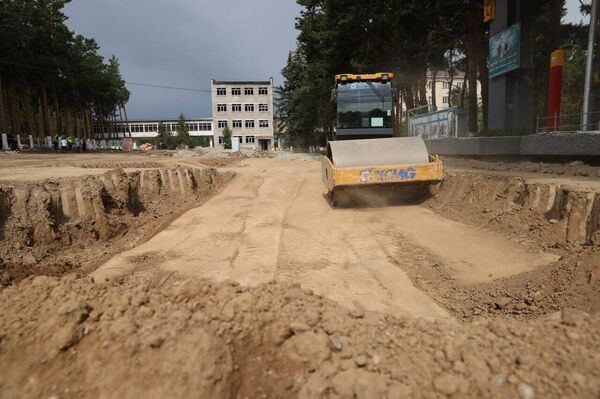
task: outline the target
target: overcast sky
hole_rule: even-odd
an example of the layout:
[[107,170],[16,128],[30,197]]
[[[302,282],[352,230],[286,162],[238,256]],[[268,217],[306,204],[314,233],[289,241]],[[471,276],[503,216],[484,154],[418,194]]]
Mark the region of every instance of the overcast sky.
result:
[[[276,85],[283,83],[280,72],[287,60],[288,52],[294,48],[297,34],[294,24],[301,8],[293,0],[74,0],[65,7],[69,27],[77,33],[96,39],[100,46],[100,53],[108,58],[115,53],[121,64],[121,71],[126,81],[192,88],[209,89],[211,77],[220,80],[267,80],[273,76]],[[172,118],[183,112],[190,117],[211,117],[210,93],[197,93],[132,86],[127,86],[132,94],[127,110],[129,118]]]
[[[64,8],[69,19],[68,24],[76,33],[96,39],[100,46],[100,52],[107,58],[115,54],[120,61],[122,73],[126,81],[202,89],[209,89],[211,77],[220,80],[265,80],[272,76],[277,84],[283,83],[280,72],[287,60],[288,52],[294,48],[297,34],[293,24],[301,9],[294,0],[74,0]],[[127,110],[130,118],[174,118],[182,111],[189,117],[211,117],[210,93],[178,91],[134,86],[127,86],[132,94]],[[568,13],[566,20],[570,22],[580,22],[579,0],[567,0]]]

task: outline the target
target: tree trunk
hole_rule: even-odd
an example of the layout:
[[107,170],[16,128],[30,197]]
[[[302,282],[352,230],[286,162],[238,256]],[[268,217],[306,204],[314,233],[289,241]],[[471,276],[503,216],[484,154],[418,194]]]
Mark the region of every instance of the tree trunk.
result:
[[[450,52],[449,65],[449,69],[446,77],[446,81],[447,81],[449,86],[448,95],[448,107],[450,107],[454,105],[452,99],[452,87],[455,74],[455,68],[453,62],[454,49],[451,49]],[[464,106],[464,104],[461,105]]]
[[43,127],[44,137],[50,136],[49,115],[48,108],[47,91],[46,86],[47,85],[43,84],[42,89],[42,109],[43,123]]
[[[562,12],[562,0],[549,0],[548,9],[549,14],[548,23],[546,27],[547,46],[546,51],[546,65],[543,66],[543,70],[537,73],[543,74],[544,92],[537,95],[539,96],[544,96],[543,101],[543,105],[544,107],[542,112],[546,113],[549,105],[548,101],[551,53],[560,48],[560,27]],[[536,106],[537,112],[541,111]]]
[[125,137],[125,133],[123,121],[123,115],[121,105],[120,107],[120,103],[118,106],[119,118],[119,122],[117,130],[119,137],[121,137],[121,133],[123,133],[123,137]]
[[93,127],[91,121],[91,115],[90,108],[89,104],[87,104],[83,111],[84,132],[86,138],[95,139],[96,137],[94,136]]
[[478,45],[480,30],[480,22],[481,16],[475,0],[470,0],[468,7],[468,26],[466,42],[468,84],[469,88],[468,97],[469,102],[467,111],[468,117],[468,131],[476,134],[478,130],[477,115],[478,110],[477,105],[477,67],[479,54]]
[[[67,107],[65,101],[65,106],[63,110],[61,119],[62,121],[63,127],[67,135],[67,136],[71,136],[72,132],[72,129],[70,129],[70,125],[69,121],[71,112],[70,108]],[[76,133],[74,137],[77,137]]]
[[487,51],[483,53],[486,55],[481,55],[479,63],[479,81],[481,89],[482,106],[483,126],[483,133],[487,132],[488,124],[488,107],[489,85],[488,74],[489,74],[487,62]]
[[460,106],[464,108],[465,106],[465,100],[467,85],[467,74],[465,73],[463,77],[462,85],[461,89],[460,98]]
[[437,68],[431,71],[432,75],[431,86],[431,99],[432,97],[431,104],[433,111],[437,110],[436,90],[437,72]]
[[418,86],[419,102],[421,106],[423,106],[428,105],[426,89],[427,79],[427,69],[426,66],[423,72],[422,71],[421,79],[418,80]]
[[132,137],[131,132],[130,126],[128,120],[127,112],[124,103],[121,103],[121,107],[122,107],[125,118],[126,128],[127,134],[128,132],[128,137]]
[[9,105],[8,108],[9,114],[10,128],[8,132],[10,134],[16,134],[16,128],[17,124],[16,119],[16,113],[15,106],[16,102],[14,97],[13,94],[14,92],[11,87],[7,87],[7,93],[8,97],[7,97]]
[[34,133],[34,128],[36,123],[35,120],[35,115],[33,107],[33,99],[34,101],[33,93],[31,89],[29,89],[27,98],[28,96],[26,107],[27,119],[29,126],[29,130],[28,134],[35,135],[37,138],[38,134],[36,130]]
[[414,95],[411,86],[402,86],[401,90],[403,91],[403,94],[407,112],[410,110],[415,108],[414,99]]
[[68,134],[63,131],[62,119],[59,105],[58,100],[56,96],[54,96],[55,118],[56,116],[55,124],[56,122],[56,128],[59,135],[69,136],[68,135]]
[[5,115],[4,108],[4,93],[2,83],[2,77],[0,72],[0,133],[5,133],[6,127]]

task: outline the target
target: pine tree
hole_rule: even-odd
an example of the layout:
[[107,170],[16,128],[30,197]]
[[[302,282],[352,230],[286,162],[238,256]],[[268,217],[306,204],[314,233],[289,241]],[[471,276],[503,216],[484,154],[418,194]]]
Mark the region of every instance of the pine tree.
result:
[[158,129],[158,143],[162,149],[169,149],[174,147],[175,146],[175,142],[174,138],[165,125],[161,122],[159,122]]
[[232,141],[231,143],[232,137],[232,132],[227,125],[226,125],[222,132],[223,136],[223,144],[225,149],[231,149],[232,147]]
[[177,143],[180,145],[184,145],[191,146],[191,140],[189,132],[186,127],[186,122],[185,117],[183,113],[182,112],[179,116],[178,120],[177,133]]

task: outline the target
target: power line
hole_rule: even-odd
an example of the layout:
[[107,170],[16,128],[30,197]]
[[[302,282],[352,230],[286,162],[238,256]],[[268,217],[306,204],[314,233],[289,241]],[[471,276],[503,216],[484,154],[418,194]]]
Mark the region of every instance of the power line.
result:
[[[131,82],[125,81],[126,85],[131,85],[148,87],[164,89],[185,91],[198,92],[204,92],[209,93],[212,91],[208,89],[185,88],[179,87],[162,85],[147,83]],[[56,75],[61,74],[61,71],[53,70],[46,68],[29,65],[14,62],[0,59],[0,62],[13,65],[31,69],[55,73]]]
[[206,92],[210,93],[211,91],[212,90],[204,89],[183,88],[179,87],[168,86],[153,84],[144,83],[128,82],[124,82],[129,85],[133,85],[149,87],[165,89],[178,90],[184,91],[201,92]]

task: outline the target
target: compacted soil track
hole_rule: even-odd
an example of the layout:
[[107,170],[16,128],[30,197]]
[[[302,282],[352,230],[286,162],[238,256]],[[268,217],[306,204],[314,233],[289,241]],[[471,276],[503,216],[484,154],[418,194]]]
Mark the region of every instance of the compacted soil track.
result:
[[201,207],[189,211],[146,243],[116,256],[93,273],[94,278],[111,278],[134,271],[141,265],[152,263],[166,271],[221,280],[235,280],[245,285],[258,285],[274,279],[284,282],[294,282],[349,307],[394,314],[427,317],[449,317],[447,313],[428,296],[415,287],[404,270],[423,261],[423,251],[441,260],[453,278],[468,283],[477,283],[514,275],[549,263],[557,259],[555,255],[530,250],[500,234],[444,218],[421,206],[415,205],[388,206],[354,209],[335,209],[327,201],[320,177],[320,165],[316,162],[248,159],[235,171],[239,174],[231,184]]
[[406,202],[392,201],[377,190],[361,193],[370,206],[335,208],[328,201],[315,157],[294,154],[239,156],[215,151],[141,154],[0,154],[0,397],[87,398],[107,397],[332,398],[598,398],[600,394],[600,185],[596,167],[578,165],[508,164],[450,160],[438,195]]

